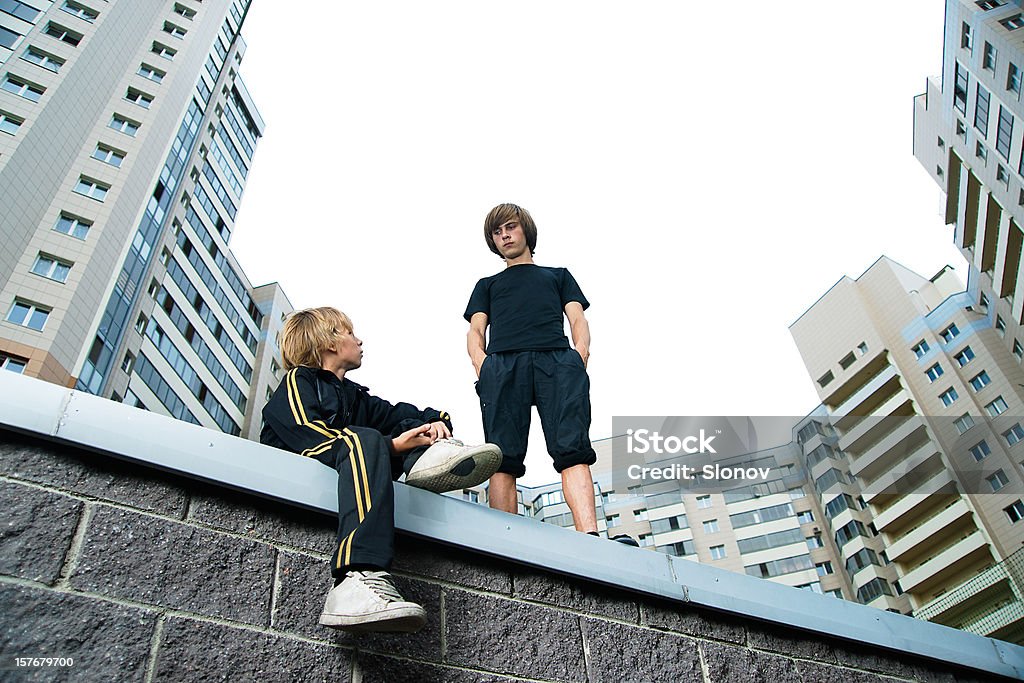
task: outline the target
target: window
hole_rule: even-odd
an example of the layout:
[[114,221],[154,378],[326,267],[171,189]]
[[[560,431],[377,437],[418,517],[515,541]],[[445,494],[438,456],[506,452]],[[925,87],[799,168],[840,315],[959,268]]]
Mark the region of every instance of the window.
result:
[[818,380],[819,385],[823,388],[834,380],[834,376],[831,370],[822,375]]
[[93,22],[98,16],[98,12],[79,3],[70,0],[66,0],[61,9],[82,19],[88,22]]
[[91,157],[102,162],[119,168],[125,158],[125,153],[107,146],[99,143]]
[[1004,187],[1008,187],[1009,177],[1008,173],[1005,168],[1001,165],[997,165],[996,178],[997,182],[1001,183]]
[[1024,518],[1024,502],[1023,503],[1020,499],[1003,510],[1007,515],[1011,523],[1015,523]]
[[6,316],[6,320],[15,324],[38,331],[42,331],[47,320],[50,310],[42,307],[38,305],[16,299],[13,305]]
[[841,359],[840,358],[839,364],[844,371],[854,364],[855,360],[853,352],[849,353]]
[[617,515],[606,516],[606,522],[607,528],[611,528],[616,527],[621,525],[621,520],[620,515],[616,514]]
[[1005,322],[1001,317],[997,315],[995,322],[995,328],[1000,335],[1000,336],[1004,336],[1006,331],[1006,326]]
[[718,560],[722,559],[726,557],[726,550],[724,545],[716,545],[710,547],[710,552],[712,560]]
[[45,91],[45,88],[28,82],[15,76],[8,74],[0,86],[4,90],[34,102],[38,102]]
[[987,42],[985,42],[983,54],[983,68],[994,72],[996,67],[997,57],[997,52],[994,46]]
[[663,519],[651,520],[650,524],[652,532],[658,534],[683,529],[690,528],[685,514]]
[[18,0],[2,0],[0,3],[0,11],[11,15],[29,23],[34,23],[38,17],[40,11]]
[[81,176],[75,188],[75,192],[102,202],[105,198],[110,186],[98,182]]
[[43,51],[33,46],[29,46],[23,55],[23,59],[38,65],[45,69],[56,73],[64,63],[64,60]]
[[969,414],[965,413],[955,420],[954,421],[954,425],[960,435],[966,433],[975,424],[973,418]]
[[1009,159],[1012,138],[1013,124],[1013,116],[1006,108],[1000,105],[996,144],[996,149],[1005,159]]
[[167,59],[173,59],[177,51],[169,47],[153,41],[151,51],[161,57]]
[[964,22],[963,21],[961,29],[961,48],[971,51],[973,50],[973,41],[971,27],[968,23]]
[[1002,433],[1009,446],[1012,446],[1021,441],[1024,440],[1024,428],[1019,423],[1015,423],[1010,429]]
[[1006,88],[1009,91],[1019,95],[1021,88],[1021,71],[1014,63],[1009,63]]
[[160,84],[167,73],[143,63],[140,67],[137,73],[145,78]]
[[983,292],[979,296],[979,301],[978,306],[982,311],[987,313],[989,308],[990,302],[987,296]]
[[940,364],[936,363],[927,369],[925,373],[931,383],[935,381],[944,373],[940,365]]
[[49,36],[66,43],[77,47],[81,42],[83,35],[65,28],[52,22],[48,23],[44,33]]
[[713,519],[711,520],[705,520],[703,523],[703,529],[704,533],[714,533],[720,531],[719,525],[717,519]]
[[921,340],[921,341],[911,348],[911,350],[914,354],[917,359],[922,358],[929,350],[929,346],[925,340]]
[[969,449],[969,453],[973,456],[975,460],[979,462],[985,459],[991,452],[990,448],[984,439],[977,444]]
[[183,39],[187,33],[187,30],[170,22],[164,22],[163,31],[179,39]]
[[990,417],[995,417],[1007,410],[1008,406],[1004,399],[1001,396],[984,407]]
[[1001,24],[1008,30],[1012,31],[1024,27],[1024,18],[1020,12],[998,22]]
[[[969,78],[967,70],[962,67],[959,63],[955,63],[955,80],[953,96],[953,100],[954,108],[958,110],[963,114],[966,114],[966,108],[969,85]],[[962,123],[958,120],[957,133],[964,134]]]
[[984,11],[988,11],[1005,5],[1005,0],[977,0],[975,4]]
[[1014,356],[1020,361],[1024,358],[1024,348],[1016,338],[1013,343],[1012,350]]
[[710,495],[702,495],[697,497],[697,507],[702,509],[711,507],[712,503]]
[[998,491],[1008,484],[1008,479],[1002,469],[1001,469],[985,479],[990,485],[992,492]]
[[984,370],[972,378],[971,377],[970,384],[975,391],[979,391],[991,382],[990,378]]
[[805,538],[808,549],[812,549],[823,548],[824,544],[820,536],[810,536]]
[[811,511],[802,511],[797,514],[798,524],[804,524],[809,523],[814,521],[813,512]]
[[979,140],[976,144],[975,152],[977,157],[983,162],[987,163],[987,149]]
[[982,137],[987,137],[987,131],[989,114],[990,98],[989,92],[980,86],[977,87],[976,100],[976,105],[974,123],[975,128],[980,132]]
[[633,515],[634,521],[643,521],[648,519],[648,510],[644,509],[639,510],[634,510]]
[[941,394],[940,394],[939,398],[943,405],[947,407],[949,406],[958,399],[958,394],[954,388],[950,387],[950,388]]
[[955,337],[959,335],[959,331],[955,323],[950,325],[941,332],[940,336],[946,344],[947,343],[951,342]]
[[121,370],[126,373],[130,373],[135,361],[135,356],[130,352],[126,352],[121,365]]
[[0,353],[0,369],[22,374],[27,366],[27,359],[11,356],[4,353]]
[[959,367],[963,367],[976,356],[970,346],[966,346],[961,351],[954,355],[954,359],[957,363]]
[[830,561],[824,561],[826,562],[816,563],[815,566],[818,576],[823,576],[833,574],[834,572]]
[[141,124],[130,120],[118,114],[114,114],[109,125],[110,128],[128,135],[134,137],[139,129]]
[[58,232],[74,237],[78,239],[85,240],[93,223],[62,212],[59,217],[56,225],[54,229]]
[[146,109],[149,109],[154,99],[152,96],[142,92],[133,88],[128,88],[125,99],[138,105]]
[[857,600],[863,604],[867,604],[883,595],[892,596],[892,590],[888,583],[880,577],[876,577],[857,590]]
[[11,114],[0,111],[0,131],[12,135],[16,134],[24,120]]
[[195,16],[196,12],[193,10],[179,3],[175,3],[174,10],[175,13],[180,15],[187,19],[192,20]]
[[39,253],[35,262],[30,271],[41,276],[61,283],[65,283],[71,268],[73,264],[61,260],[43,253]]
[[862,342],[857,346],[858,350],[861,355],[865,355],[868,351],[868,346],[866,342]]

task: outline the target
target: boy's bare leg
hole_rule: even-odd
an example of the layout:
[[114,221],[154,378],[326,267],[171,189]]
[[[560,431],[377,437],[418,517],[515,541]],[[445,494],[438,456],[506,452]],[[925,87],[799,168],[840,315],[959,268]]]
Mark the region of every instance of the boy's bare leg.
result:
[[516,478],[508,473],[499,473],[493,474],[489,481],[488,495],[490,508],[499,510],[514,514],[518,514],[518,507],[516,483]]
[[572,513],[576,530],[585,533],[596,532],[597,528],[594,489],[594,484],[589,464],[578,464],[563,470],[561,474],[564,497]]

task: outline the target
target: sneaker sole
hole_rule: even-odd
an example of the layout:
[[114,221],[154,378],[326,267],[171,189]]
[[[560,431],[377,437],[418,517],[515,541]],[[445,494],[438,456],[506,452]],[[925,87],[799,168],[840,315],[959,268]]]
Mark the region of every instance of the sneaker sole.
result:
[[354,633],[381,632],[391,632],[414,633],[422,629],[426,622],[425,612],[420,607],[403,607],[376,613],[372,615],[352,616],[322,613],[319,620],[321,625],[336,629]]
[[[496,447],[482,446],[468,453],[457,461],[446,463],[430,468],[418,471],[405,479],[408,485],[438,493],[460,490],[479,485],[486,481],[496,472],[502,461],[501,452]],[[464,469],[467,462],[473,462],[473,468],[465,475],[455,474],[459,469]]]

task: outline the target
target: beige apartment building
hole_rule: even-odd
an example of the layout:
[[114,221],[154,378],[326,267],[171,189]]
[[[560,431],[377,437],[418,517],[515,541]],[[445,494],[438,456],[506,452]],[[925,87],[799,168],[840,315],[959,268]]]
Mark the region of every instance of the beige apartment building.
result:
[[0,366],[231,433],[254,437],[268,386],[276,386],[276,334],[290,305],[277,284],[254,288],[228,248],[253,155],[265,126],[238,72],[246,46],[240,34],[248,0],[4,0],[0,5],[0,227],[6,246],[0,254]]
[[[869,576],[880,592],[870,604],[911,612],[916,616],[1018,642],[1024,634],[1024,606],[1020,583],[1008,570],[1019,558],[1010,560],[1024,542],[1024,483],[1021,466],[1024,432],[1024,371],[991,321],[991,312],[978,308],[977,295],[965,288],[949,267],[927,280],[883,256],[856,280],[844,276],[790,327],[793,336],[838,439],[832,456],[810,469],[816,484],[832,469],[830,490],[850,495],[853,526],[836,541],[845,563],[866,547],[882,561],[868,573],[854,577],[854,588],[861,590]],[[846,518],[835,517],[833,527]]]

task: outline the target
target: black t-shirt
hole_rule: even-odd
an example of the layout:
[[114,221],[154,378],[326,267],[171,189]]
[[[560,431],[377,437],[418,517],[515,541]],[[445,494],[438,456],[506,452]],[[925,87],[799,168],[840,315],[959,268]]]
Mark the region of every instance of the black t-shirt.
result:
[[490,336],[486,352],[491,353],[514,351],[561,349],[570,347],[563,328],[563,307],[570,302],[579,302],[585,311],[590,305],[572,275],[564,268],[545,267],[532,264],[523,264],[509,267],[497,274],[478,281],[470,298],[464,317],[468,322],[475,312],[487,313],[490,327]]

